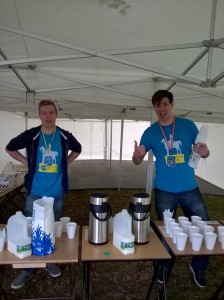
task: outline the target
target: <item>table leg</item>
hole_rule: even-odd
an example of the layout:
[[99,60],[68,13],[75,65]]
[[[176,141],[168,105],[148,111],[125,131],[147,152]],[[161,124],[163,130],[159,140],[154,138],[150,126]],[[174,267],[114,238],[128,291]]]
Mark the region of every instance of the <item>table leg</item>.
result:
[[[0,298],[3,299],[8,300],[8,298],[3,288],[2,284],[3,284],[4,271],[4,269],[5,271],[4,266],[0,266],[0,272],[1,276],[0,281],[0,296],[1,296]],[[2,297],[4,298],[1,298]]]
[[69,264],[69,284],[71,299],[74,300],[75,298],[75,280],[76,272],[76,268],[74,264]]
[[159,298],[159,294],[158,290],[157,277],[159,266],[159,262],[157,261],[153,261],[153,275],[148,291],[146,298],[146,300],[149,299],[151,292],[152,289],[155,282],[156,288],[156,289],[158,300]]
[[83,264],[83,300],[88,300],[89,298],[89,285],[90,269],[90,262],[84,261]]

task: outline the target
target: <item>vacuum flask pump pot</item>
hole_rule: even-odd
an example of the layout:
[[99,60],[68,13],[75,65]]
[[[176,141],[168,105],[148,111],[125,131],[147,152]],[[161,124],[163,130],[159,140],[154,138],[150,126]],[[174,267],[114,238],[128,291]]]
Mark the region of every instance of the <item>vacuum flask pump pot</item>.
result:
[[89,226],[88,234],[88,238],[89,242],[93,244],[100,245],[104,244],[108,242],[109,220],[112,214],[111,207],[110,207],[108,195],[106,193],[98,192],[92,194],[90,200]]
[[142,244],[148,243],[150,238],[150,218],[151,200],[149,194],[145,193],[134,193],[129,208],[129,212],[132,218],[132,231],[135,237],[135,243]]

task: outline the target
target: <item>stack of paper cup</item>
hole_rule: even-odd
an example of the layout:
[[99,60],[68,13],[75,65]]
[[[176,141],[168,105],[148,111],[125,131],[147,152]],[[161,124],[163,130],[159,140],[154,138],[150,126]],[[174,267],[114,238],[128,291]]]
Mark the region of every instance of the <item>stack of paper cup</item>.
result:
[[185,233],[188,234],[188,228],[193,224],[189,221],[182,221],[181,224],[182,222],[182,227]]
[[179,224],[175,222],[169,222],[169,226],[168,224],[169,228],[169,235],[172,239],[172,228],[178,226]]
[[207,225],[208,224],[204,221],[197,221],[197,226],[199,227],[200,231],[199,231],[202,235],[203,233],[203,227]]

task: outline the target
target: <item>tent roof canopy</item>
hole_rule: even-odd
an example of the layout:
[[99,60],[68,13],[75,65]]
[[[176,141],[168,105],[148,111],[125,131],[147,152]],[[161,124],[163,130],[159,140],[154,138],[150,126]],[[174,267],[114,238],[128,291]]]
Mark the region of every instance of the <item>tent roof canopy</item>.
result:
[[23,112],[29,117],[37,117],[37,103],[44,98],[56,100],[60,117],[72,119],[115,119],[150,120],[152,113],[151,95],[158,89],[169,89],[174,95],[175,102],[174,113],[199,122],[224,123],[224,39],[223,35],[224,21],[224,2],[220,0],[191,0],[185,1],[173,0],[159,1],[145,0],[75,0],[50,0],[46,1],[36,0],[0,0],[1,9],[0,14],[0,111]]

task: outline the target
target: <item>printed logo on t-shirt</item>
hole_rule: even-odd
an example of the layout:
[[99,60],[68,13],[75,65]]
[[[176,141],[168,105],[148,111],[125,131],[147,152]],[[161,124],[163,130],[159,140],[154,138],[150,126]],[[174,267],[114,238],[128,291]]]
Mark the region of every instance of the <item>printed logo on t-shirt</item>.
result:
[[[174,156],[175,160],[175,164],[178,164],[186,162],[185,161],[184,156],[185,155],[181,153],[181,149],[182,143],[180,140],[176,140],[178,141],[173,141],[172,150],[172,156]],[[164,157],[165,159],[166,165],[168,162],[168,158],[170,155],[169,149],[167,143],[165,139],[163,138],[161,141],[161,142],[164,146],[167,153],[168,154]],[[170,139],[168,141],[169,146],[171,147],[172,135],[170,135]]]
[[42,155],[42,160],[40,164],[39,162],[39,167],[38,171],[41,172],[46,172],[55,173],[58,171],[58,167],[56,159],[57,155],[58,157],[58,152],[56,151],[52,151],[47,149],[43,146],[38,149],[41,151]]

